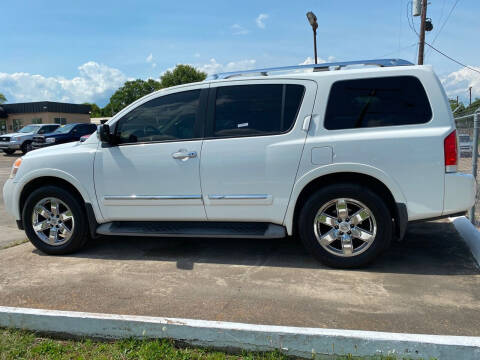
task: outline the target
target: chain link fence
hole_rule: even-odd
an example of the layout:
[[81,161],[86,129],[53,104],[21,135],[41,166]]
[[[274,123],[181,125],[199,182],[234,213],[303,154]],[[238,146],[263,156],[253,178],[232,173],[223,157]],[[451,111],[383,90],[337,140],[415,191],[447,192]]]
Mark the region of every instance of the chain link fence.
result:
[[479,183],[480,177],[478,176],[479,168],[478,144],[480,120],[480,109],[477,109],[476,113],[455,117],[455,120],[459,145],[459,158],[458,171],[469,174],[473,174],[477,181],[477,195],[474,207],[469,211],[469,217],[473,224],[480,227],[480,204]]

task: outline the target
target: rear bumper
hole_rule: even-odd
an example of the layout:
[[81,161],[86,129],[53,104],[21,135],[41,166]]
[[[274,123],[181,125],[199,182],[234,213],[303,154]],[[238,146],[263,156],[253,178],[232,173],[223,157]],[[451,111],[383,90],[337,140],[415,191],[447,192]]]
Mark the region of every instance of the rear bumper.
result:
[[456,214],[457,213],[467,211],[475,204],[476,194],[476,183],[474,178],[471,174],[455,173],[447,173],[445,176],[445,184],[444,207],[442,215]]

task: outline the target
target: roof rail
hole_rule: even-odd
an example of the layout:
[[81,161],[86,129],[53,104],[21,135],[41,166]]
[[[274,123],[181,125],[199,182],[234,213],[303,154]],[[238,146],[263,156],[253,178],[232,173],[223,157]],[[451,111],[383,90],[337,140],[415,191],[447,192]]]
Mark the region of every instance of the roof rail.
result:
[[293,71],[298,70],[313,69],[313,71],[327,71],[333,68],[337,70],[343,67],[354,65],[367,65],[383,67],[414,65],[413,63],[402,59],[374,59],[372,60],[362,60],[354,61],[336,62],[317,64],[295,65],[293,66],[277,67],[258,69],[239,71],[219,73],[208,76],[206,80],[214,80],[225,79],[250,74],[258,74],[264,76],[268,76],[268,73],[279,71]]

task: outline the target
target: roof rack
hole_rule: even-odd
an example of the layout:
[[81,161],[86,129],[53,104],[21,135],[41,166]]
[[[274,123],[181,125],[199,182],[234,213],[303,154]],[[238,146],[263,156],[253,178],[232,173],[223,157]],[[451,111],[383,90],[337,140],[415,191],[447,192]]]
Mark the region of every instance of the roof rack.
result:
[[336,62],[317,64],[296,65],[292,66],[278,67],[258,69],[239,71],[219,73],[208,76],[206,80],[214,80],[225,79],[250,74],[258,74],[262,76],[268,76],[268,73],[280,71],[293,71],[298,70],[313,69],[313,71],[327,71],[332,69],[337,70],[347,66],[356,65],[366,65],[384,67],[402,66],[415,65],[412,63],[402,59],[375,59],[371,60],[362,60],[354,61]]

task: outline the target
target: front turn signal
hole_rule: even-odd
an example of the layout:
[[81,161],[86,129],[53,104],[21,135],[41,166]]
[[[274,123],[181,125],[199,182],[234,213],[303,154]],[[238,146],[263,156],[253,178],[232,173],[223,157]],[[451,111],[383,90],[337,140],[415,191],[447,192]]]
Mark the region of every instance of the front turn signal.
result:
[[22,158],[18,158],[14,163],[12,167],[11,173],[10,175],[10,179],[13,179],[15,176],[22,162]]

